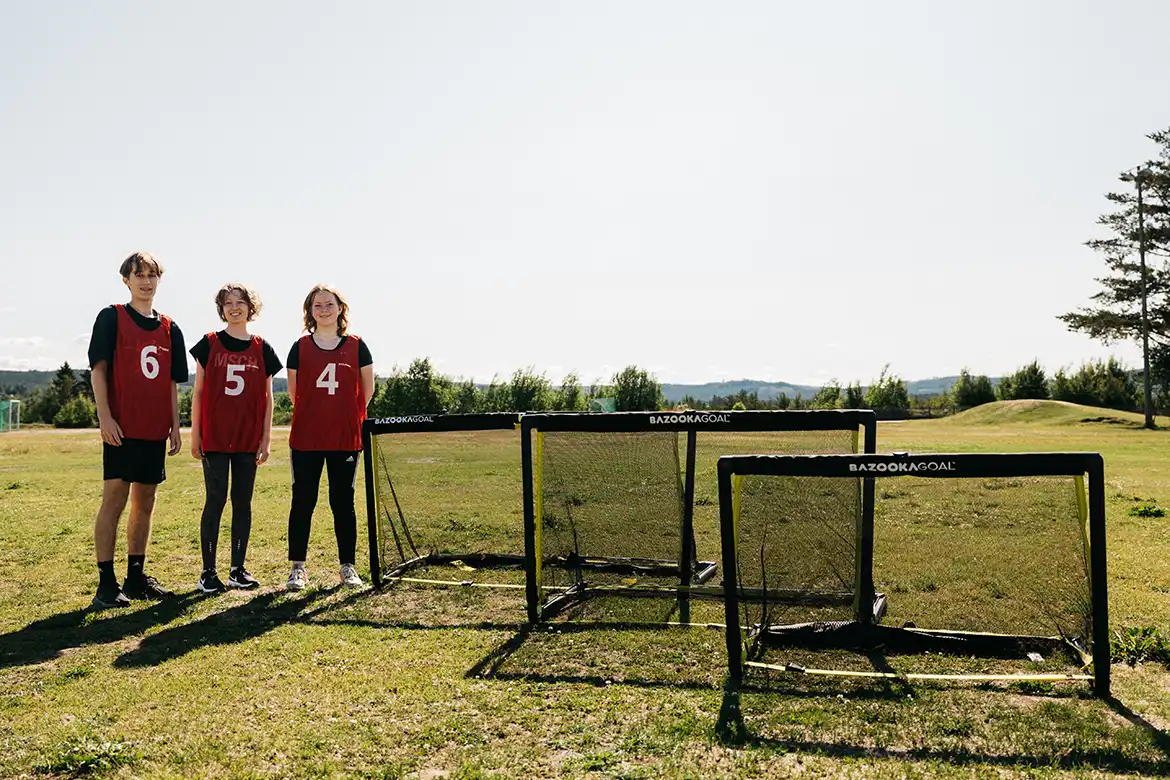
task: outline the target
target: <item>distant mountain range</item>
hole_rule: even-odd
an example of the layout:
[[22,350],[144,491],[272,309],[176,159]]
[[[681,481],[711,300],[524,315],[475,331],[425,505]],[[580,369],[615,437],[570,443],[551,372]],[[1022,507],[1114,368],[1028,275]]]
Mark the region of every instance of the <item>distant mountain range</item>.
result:
[[[742,390],[749,393],[756,392],[761,399],[770,400],[777,398],[782,393],[794,399],[798,394],[808,400],[821,389],[817,386],[743,379],[731,381],[696,384],[664,383],[662,387],[666,400],[676,402],[687,396],[706,401],[718,395],[724,397],[738,394]],[[22,371],[0,370],[0,388],[23,388],[31,389],[50,384],[56,371]],[[958,376],[946,376],[906,382],[910,395],[933,396],[948,392]],[[277,376],[273,382],[275,392],[287,391],[287,379]],[[992,378],[993,384],[999,382],[998,378]]]
[[[791,384],[784,382],[772,382],[745,379],[739,380],[698,384],[683,384],[665,383],[661,386],[667,401],[676,402],[688,395],[698,400],[709,400],[716,396],[726,397],[738,394],[742,390],[750,394],[754,392],[763,400],[772,400],[785,393],[790,399],[799,394],[806,399],[811,398],[820,390],[819,386]],[[958,377],[958,375],[910,381],[906,381],[908,392],[912,395],[929,396],[940,395],[948,392]],[[992,384],[999,382],[998,378],[992,378]]]

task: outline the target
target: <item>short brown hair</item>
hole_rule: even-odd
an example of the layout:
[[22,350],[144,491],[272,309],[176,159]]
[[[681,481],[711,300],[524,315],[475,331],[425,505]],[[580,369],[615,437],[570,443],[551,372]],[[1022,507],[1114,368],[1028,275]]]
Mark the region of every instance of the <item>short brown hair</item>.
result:
[[133,274],[145,269],[149,271],[153,271],[159,278],[164,274],[164,267],[150,253],[144,252],[135,252],[125,259],[120,266],[120,273],[123,278],[127,279]]
[[337,321],[338,336],[346,335],[348,327],[348,315],[349,307],[347,302],[337,289],[329,285],[317,284],[309,292],[305,299],[303,307],[304,317],[304,329],[310,333],[315,332],[316,324],[312,314],[312,305],[314,296],[322,291],[332,294],[338,302],[339,310]]
[[259,314],[262,307],[262,303],[256,291],[244,284],[234,282],[226,284],[220,288],[215,297],[218,314],[222,321],[227,322],[223,312],[224,305],[228,296],[234,292],[244,299],[249,308],[248,321],[253,321]]

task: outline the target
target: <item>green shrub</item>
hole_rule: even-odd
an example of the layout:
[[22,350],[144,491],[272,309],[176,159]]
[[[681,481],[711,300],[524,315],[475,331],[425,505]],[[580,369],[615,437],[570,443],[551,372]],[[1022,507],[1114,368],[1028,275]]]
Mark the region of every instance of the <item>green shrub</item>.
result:
[[80,395],[72,398],[60,408],[53,418],[53,425],[58,428],[90,428],[97,427],[98,423],[96,408],[93,402],[86,397]]

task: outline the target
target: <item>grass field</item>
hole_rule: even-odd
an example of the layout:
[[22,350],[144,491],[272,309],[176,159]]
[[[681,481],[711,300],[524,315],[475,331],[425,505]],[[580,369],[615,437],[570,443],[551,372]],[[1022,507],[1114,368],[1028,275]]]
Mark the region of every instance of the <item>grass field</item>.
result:
[[[289,471],[283,431],[258,479],[249,567],[265,586],[257,593],[195,598],[192,586],[199,574],[198,525],[203,491],[200,464],[185,453],[171,460],[158,505],[148,569],[183,594],[173,602],[96,615],[87,609],[97,577],[92,558],[92,523],[100,489],[100,444],[95,432],[32,431],[0,437],[0,777],[97,772],[126,777],[325,777],[640,777],[844,776],[1170,775],[1170,677],[1161,665],[1114,666],[1114,700],[1094,700],[1083,687],[946,685],[823,681],[793,676],[742,699],[746,733],[730,744],[717,735],[726,663],[721,632],[702,629],[631,629],[584,621],[527,633],[518,593],[399,586],[380,592],[339,590],[331,523],[322,493],[308,562],[313,588],[292,596],[284,592]],[[1170,505],[1170,430],[1143,431],[1134,416],[1053,403],[1016,402],[980,408],[950,419],[881,424],[880,451],[1100,451],[1106,458],[1111,624],[1170,630],[1170,519],[1129,515],[1142,502]],[[496,486],[470,486],[464,501],[504,491]],[[118,570],[125,571],[124,540],[119,542]]]

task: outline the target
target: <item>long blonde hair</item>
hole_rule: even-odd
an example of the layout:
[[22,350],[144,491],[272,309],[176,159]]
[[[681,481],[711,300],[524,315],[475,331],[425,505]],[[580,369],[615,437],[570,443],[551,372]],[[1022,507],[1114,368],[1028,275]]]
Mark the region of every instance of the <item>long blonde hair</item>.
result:
[[316,322],[312,315],[312,305],[314,296],[322,291],[332,294],[337,301],[339,309],[337,321],[337,330],[339,337],[347,334],[349,305],[345,299],[337,289],[329,285],[323,284],[317,284],[310,291],[305,299],[303,306],[304,328],[307,332],[312,333],[316,330]]

